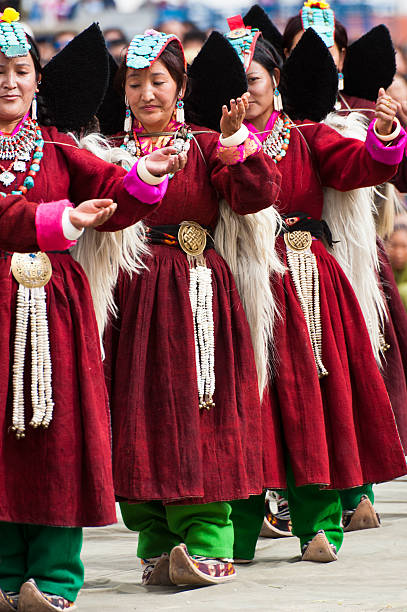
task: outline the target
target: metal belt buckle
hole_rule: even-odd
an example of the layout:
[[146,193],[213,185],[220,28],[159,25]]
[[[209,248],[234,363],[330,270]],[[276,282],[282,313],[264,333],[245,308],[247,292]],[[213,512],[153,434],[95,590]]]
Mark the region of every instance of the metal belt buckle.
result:
[[286,246],[292,250],[297,252],[301,252],[306,250],[310,248],[312,244],[312,234],[308,231],[294,231],[292,232],[286,232],[284,235],[284,239]]
[[42,252],[38,252],[34,253],[13,253],[11,261],[11,270],[14,277],[20,284],[28,288],[40,288],[46,285],[49,281],[52,275],[52,264],[47,254]]
[[187,254],[194,257],[201,255],[205,250],[207,239],[207,233],[205,229],[200,226],[197,222],[191,221],[183,221],[180,225],[178,233],[178,239],[181,249]]

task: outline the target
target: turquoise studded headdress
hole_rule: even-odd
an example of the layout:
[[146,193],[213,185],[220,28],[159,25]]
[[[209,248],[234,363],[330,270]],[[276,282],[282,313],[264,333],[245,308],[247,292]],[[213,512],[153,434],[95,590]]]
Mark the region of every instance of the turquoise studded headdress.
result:
[[[132,39],[127,52],[126,61],[126,66],[135,69],[142,69],[151,67],[154,62],[158,59],[170,42],[175,41],[178,43],[184,57],[183,48],[179,39],[174,35],[169,35],[153,30],[148,30],[142,35],[137,35]],[[186,63],[184,58],[184,64],[186,69]]]
[[316,31],[328,48],[334,46],[335,18],[334,13],[327,2],[315,0],[307,0],[300,12],[302,23],[304,31],[311,27]]
[[261,34],[258,28],[253,28],[245,25],[241,16],[239,15],[227,19],[230,30],[225,36],[234,48],[242,62],[246,70],[248,69],[252,60],[257,40]]
[[12,8],[6,8],[0,18],[0,51],[8,58],[20,57],[28,55],[31,46],[28,41],[26,34],[22,25],[18,22],[19,18],[19,13]]

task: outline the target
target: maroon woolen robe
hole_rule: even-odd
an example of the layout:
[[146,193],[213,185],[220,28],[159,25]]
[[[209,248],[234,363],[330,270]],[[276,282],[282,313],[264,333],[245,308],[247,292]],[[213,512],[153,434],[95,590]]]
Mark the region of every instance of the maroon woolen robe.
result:
[[[199,503],[244,498],[262,491],[264,483],[262,467],[262,423],[256,369],[248,324],[231,272],[225,261],[212,249],[205,251],[206,263],[212,270],[215,353],[215,407],[209,410],[199,410],[193,324],[189,294],[189,267],[185,253],[176,247],[152,245],[147,271],[138,276],[120,275],[117,292],[120,317],[113,322],[108,350],[113,367],[108,377],[111,399],[113,442],[113,469],[116,495],[119,499],[132,501],[155,500],[177,503]],[[262,151],[251,156],[243,163],[225,167],[217,157],[218,134],[207,132],[196,136],[200,149],[192,140],[186,167],[172,178],[160,207],[144,220],[149,226],[177,224],[184,220],[192,220],[214,229],[217,222],[220,196],[224,196],[237,214],[251,213],[274,204],[279,188],[279,174],[274,163]],[[272,483],[275,487],[285,486],[285,474],[281,440],[276,428],[270,443]]]
[[[121,185],[125,170],[106,163],[85,151],[79,150],[68,136],[58,133],[55,128],[42,128],[45,143],[41,168],[27,197],[12,196],[0,201],[0,246],[8,251],[0,250],[0,319],[1,323],[0,348],[2,379],[0,392],[0,521],[59,526],[87,526],[108,524],[116,521],[111,466],[110,421],[100,351],[99,337],[88,282],[83,270],[67,251],[49,253],[53,269],[52,278],[45,288],[46,294],[52,366],[54,413],[49,429],[34,429],[28,424],[32,414],[30,390],[31,365],[29,339],[26,353],[25,400],[26,438],[18,440],[10,429],[12,422],[12,369],[14,346],[17,283],[10,272],[10,251],[14,249],[21,251],[37,250],[34,218],[36,205],[32,202],[51,202],[67,198],[74,204],[97,197],[110,197],[118,203],[118,210],[103,229],[115,230],[137,221],[154,208],[132,198]],[[17,172],[17,186],[22,184],[23,176]],[[10,194],[15,185],[1,189]]]
[[[380,266],[379,274],[382,288],[388,308],[388,317],[385,323],[384,332],[385,339],[390,348],[386,351],[382,369],[383,376],[390,399],[403,445],[407,452],[407,315],[400,296],[389,261],[379,238],[377,243]],[[371,109],[360,111],[370,120],[374,119],[375,102],[342,94],[342,108],[358,109]],[[389,180],[402,192],[407,192],[407,157],[405,156],[399,166],[396,175]]]
[[[356,296],[339,264],[319,240],[314,240],[311,248],[317,259],[320,283],[320,300],[322,331],[322,360],[329,373],[326,378],[318,379],[308,331],[291,275],[287,271],[281,283],[274,281],[276,296],[280,303],[283,316],[275,332],[276,349],[279,359],[276,370],[275,387],[279,402],[285,441],[297,486],[315,483],[338,489],[353,487],[365,483],[389,480],[406,473],[406,465],[389,398],[374,357],[367,329]],[[346,139],[324,124],[313,124],[292,129],[288,153],[278,165],[282,175],[282,185],[277,204],[281,213],[305,212],[317,219],[321,218],[323,203],[323,187],[327,186],[344,191],[388,181],[398,168],[381,164],[371,158],[362,142],[354,139]],[[266,441],[269,423],[274,436],[275,426],[271,417],[263,422]],[[279,240],[281,251],[286,262],[283,240]],[[297,125],[313,123],[306,120]]]

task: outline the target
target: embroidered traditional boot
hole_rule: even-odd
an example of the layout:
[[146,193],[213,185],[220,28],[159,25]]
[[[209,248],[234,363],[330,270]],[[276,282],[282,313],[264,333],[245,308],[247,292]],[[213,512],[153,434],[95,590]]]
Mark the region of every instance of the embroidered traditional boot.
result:
[[362,495],[361,500],[355,510],[347,510],[343,512],[342,521],[344,532],[349,532],[359,530],[381,527],[379,515],[375,511],[371,502],[367,495]]
[[270,500],[266,498],[265,505],[265,514],[262,529],[261,527],[260,536],[270,538],[292,537],[292,527],[289,508],[287,500],[281,496],[277,496],[277,506],[278,510],[277,513],[272,512],[270,505]]
[[302,561],[310,561],[322,563],[326,563],[337,560],[336,547],[328,541],[324,531],[320,529],[312,540],[303,546],[302,553]]
[[168,553],[164,553],[159,557],[148,559],[142,559],[142,565],[144,569],[142,577],[142,585],[154,585],[169,586],[175,584],[171,581],[169,572],[170,560]]
[[18,604],[18,612],[45,612],[56,611],[58,612],[68,610],[70,612],[77,609],[76,605],[61,596],[41,592],[38,588],[34,580],[30,579],[21,586]]
[[15,592],[7,591],[0,589],[0,612],[11,612],[17,610],[19,594]]
[[196,555],[189,555],[187,548],[185,544],[180,544],[172,549],[170,556],[170,577],[173,583],[177,585],[205,585],[216,584],[228,581],[235,578],[236,572],[232,562],[214,558],[209,558]]

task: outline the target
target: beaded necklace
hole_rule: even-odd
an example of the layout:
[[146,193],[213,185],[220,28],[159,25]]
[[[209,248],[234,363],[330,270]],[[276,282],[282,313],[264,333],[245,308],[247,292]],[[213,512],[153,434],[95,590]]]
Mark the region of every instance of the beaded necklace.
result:
[[[19,188],[12,191],[11,195],[25,195],[29,189],[34,188],[35,178],[36,174],[39,172],[43,153],[44,142],[41,130],[36,121],[28,117],[24,124],[14,136],[0,135],[0,159],[15,159],[6,170],[0,163],[0,169],[4,171],[0,175],[0,182],[7,187],[14,181],[16,177],[11,171],[25,172],[26,168],[25,162],[30,160],[32,151],[34,150],[29,171],[22,184]],[[10,194],[0,191],[0,196],[5,197]]]
[[265,153],[271,157],[275,163],[280,162],[283,157],[285,157],[290,142],[291,132],[291,128],[290,126],[291,122],[287,115],[281,113],[277,119],[270,134],[267,137],[262,144],[262,147]]

